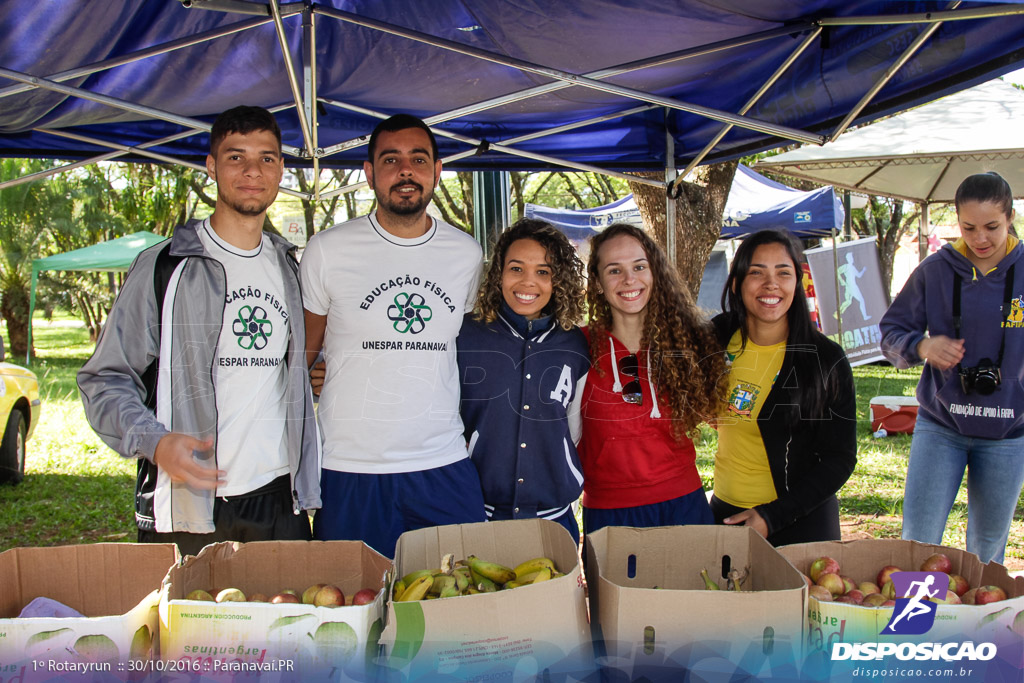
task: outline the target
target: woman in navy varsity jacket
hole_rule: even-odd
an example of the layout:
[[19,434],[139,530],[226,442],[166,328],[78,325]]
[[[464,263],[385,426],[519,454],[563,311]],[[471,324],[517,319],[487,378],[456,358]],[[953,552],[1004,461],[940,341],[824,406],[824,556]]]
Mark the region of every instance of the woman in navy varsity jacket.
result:
[[561,523],[578,543],[580,536],[573,506],[582,491],[583,475],[575,445],[579,438],[578,400],[590,364],[585,339],[576,324],[583,311],[582,265],[570,242],[560,231],[544,221],[524,219],[511,226],[498,240],[479,295],[476,312],[466,316],[457,341],[461,391],[461,413],[470,455],[479,473],[489,520],[544,518]]
[[966,468],[968,493],[967,550],[977,554],[983,562],[1003,560],[1009,529],[1024,480],[1024,267],[1021,244],[1011,232],[1013,216],[1011,188],[995,172],[969,176],[956,191],[955,202],[962,238],[926,258],[917,268],[880,322],[883,354],[900,369],[925,362],[917,389],[919,408],[908,464],[903,511],[903,538],[939,544]]
[[586,331],[594,365],[583,392],[583,436],[579,447],[584,469],[583,525],[586,534],[607,526],[657,526],[714,522],[696,465],[696,452],[688,433],[714,415],[721,400],[725,373],[724,358],[710,326],[704,320],[659,246],[642,230],[629,224],[613,224],[592,239],[588,283],[590,324]]

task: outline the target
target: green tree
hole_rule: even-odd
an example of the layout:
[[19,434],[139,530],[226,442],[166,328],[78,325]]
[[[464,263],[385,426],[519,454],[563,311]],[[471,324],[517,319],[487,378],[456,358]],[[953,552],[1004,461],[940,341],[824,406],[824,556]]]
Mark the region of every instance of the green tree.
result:
[[909,204],[901,200],[870,195],[864,209],[851,211],[851,218],[854,229],[861,235],[875,235],[884,290],[888,294],[892,286],[893,270],[896,251],[902,238],[920,221],[920,211],[915,207],[911,212],[906,212],[905,207]]
[[[698,296],[704,270],[715,243],[721,235],[722,217],[738,162],[732,161],[701,166],[695,170],[691,181],[684,181],[681,196],[675,200],[675,252],[676,266],[683,281],[687,284],[694,299]],[[663,189],[649,185],[630,181],[630,185],[645,225],[659,243],[665,246],[667,232],[666,195]],[[639,175],[660,180],[665,174],[645,173]]]
[[[29,298],[31,280],[32,260],[40,256],[40,249],[46,238],[45,228],[48,208],[44,182],[37,181],[7,187],[0,190],[0,313],[7,325],[11,354],[16,357],[25,357],[29,352],[28,344]],[[13,179],[45,169],[48,163],[38,160],[3,159],[0,163],[0,179]]]

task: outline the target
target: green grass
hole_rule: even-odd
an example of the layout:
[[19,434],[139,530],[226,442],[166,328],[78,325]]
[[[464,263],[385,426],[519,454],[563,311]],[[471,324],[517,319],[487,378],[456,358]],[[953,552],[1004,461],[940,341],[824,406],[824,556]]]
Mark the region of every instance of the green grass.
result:
[[[93,349],[85,330],[67,316],[56,316],[51,324],[37,318],[35,329],[37,358],[30,366],[39,376],[42,396],[41,420],[28,444],[26,479],[16,487],[0,486],[0,550],[18,546],[40,546],[105,541],[134,541],[133,507],[135,463],[121,458],[102,443],[85,421],[75,382],[75,373]],[[911,438],[902,434],[877,439],[871,434],[869,408],[871,397],[882,395],[913,395],[920,370],[898,371],[889,366],[868,366],[854,368],[858,410],[858,464],[854,473],[839,494],[844,538],[900,537],[903,485]],[[697,441],[698,467],[706,488],[713,488],[713,458],[717,444],[716,431],[704,426]],[[1024,495],[1011,528],[1005,563],[1012,569],[1024,570]],[[959,493],[947,525],[944,544],[963,548],[967,509],[965,485]]]
[[[18,486],[0,486],[0,549],[22,546],[44,546],[105,541],[135,541],[135,527],[133,513],[135,463],[116,455],[96,436],[85,419],[74,376],[93,348],[85,328],[68,326],[74,319],[56,316],[51,325],[38,318],[34,327],[37,357],[28,367],[38,375],[42,402],[40,420],[27,444],[26,477]],[[9,357],[9,362],[19,362],[17,358]]]

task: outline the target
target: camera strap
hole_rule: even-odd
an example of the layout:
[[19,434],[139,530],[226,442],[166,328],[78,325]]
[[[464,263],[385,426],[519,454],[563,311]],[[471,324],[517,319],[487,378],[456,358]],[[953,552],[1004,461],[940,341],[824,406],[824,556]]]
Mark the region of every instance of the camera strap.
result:
[[[1005,281],[1003,302],[1001,307],[1002,319],[1002,329],[1001,342],[996,363],[996,367],[1001,367],[1005,346],[1005,324],[1012,309],[1013,288],[1015,264],[1009,267]],[[952,309],[955,338],[960,340],[962,323],[961,306],[961,298],[962,278],[958,272],[954,274]],[[958,374],[961,369],[961,365],[958,361],[957,368]]]

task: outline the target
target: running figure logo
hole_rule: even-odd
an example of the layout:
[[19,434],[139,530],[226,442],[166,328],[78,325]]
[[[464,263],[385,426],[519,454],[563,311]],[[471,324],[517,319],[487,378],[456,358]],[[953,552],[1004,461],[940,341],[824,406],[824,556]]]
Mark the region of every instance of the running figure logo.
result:
[[896,596],[908,596],[896,599],[896,604],[889,622],[881,632],[883,634],[919,635],[927,632],[933,625],[938,604],[927,599],[931,598],[944,599],[948,590],[949,575],[939,572],[896,572],[892,576]]
[[845,256],[846,263],[838,267],[837,278],[843,287],[843,299],[837,317],[843,314],[852,303],[855,298],[858,302],[862,319],[866,322],[872,318],[867,314],[865,299],[857,283],[859,279],[865,275],[867,268],[862,268],[858,270],[854,262],[854,253],[848,252]]

